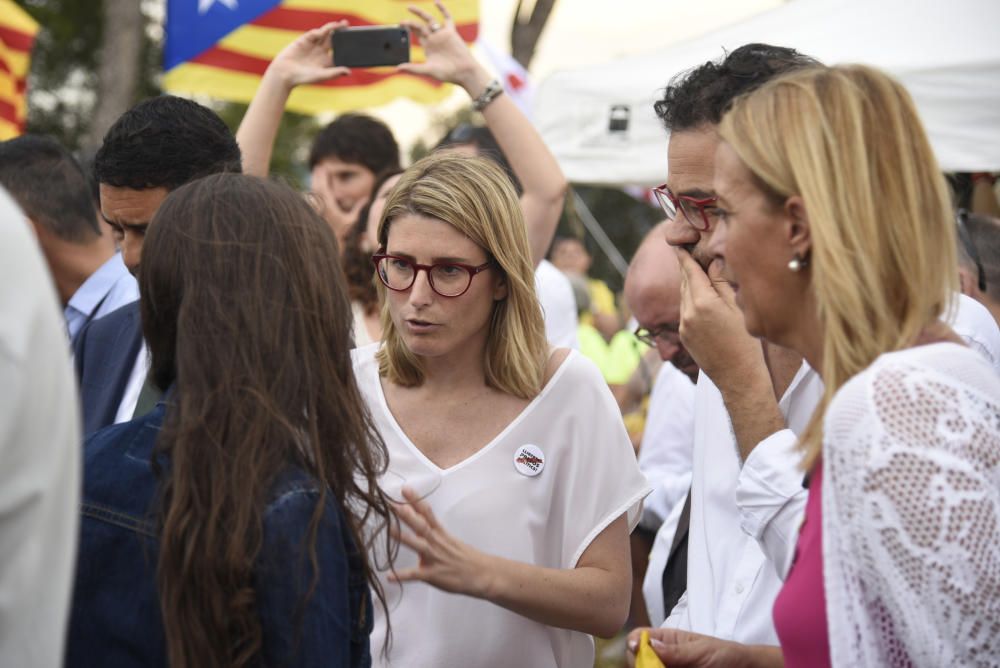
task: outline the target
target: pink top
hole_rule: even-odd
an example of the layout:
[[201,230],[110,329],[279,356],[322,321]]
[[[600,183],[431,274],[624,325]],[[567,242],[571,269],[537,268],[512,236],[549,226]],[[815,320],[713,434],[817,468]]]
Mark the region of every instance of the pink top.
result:
[[818,462],[811,476],[804,522],[797,543],[793,564],[789,574],[775,602],[773,611],[774,623],[781,647],[786,668],[819,668],[831,666],[830,650],[823,578],[821,502],[822,494],[822,462]]

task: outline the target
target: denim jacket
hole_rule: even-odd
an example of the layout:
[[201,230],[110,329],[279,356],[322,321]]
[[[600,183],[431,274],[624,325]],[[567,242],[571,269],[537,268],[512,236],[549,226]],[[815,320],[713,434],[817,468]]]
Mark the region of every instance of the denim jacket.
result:
[[[85,442],[81,536],[68,635],[66,666],[132,667],[167,666],[166,649],[156,578],[159,542],[154,516],[158,482],[151,465],[152,451],[164,418],[166,404],[162,403],[141,419],[108,427],[93,434]],[[316,586],[305,605],[300,602],[312,579],[313,571],[303,547],[318,494],[315,482],[299,469],[291,467],[279,476],[264,513],[264,543],[255,574],[255,588],[263,635],[261,658],[264,666],[370,667],[369,634],[372,626],[371,599],[361,566],[361,558],[335,499],[328,493],[325,512],[316,537],[317,563],[320,571]]]

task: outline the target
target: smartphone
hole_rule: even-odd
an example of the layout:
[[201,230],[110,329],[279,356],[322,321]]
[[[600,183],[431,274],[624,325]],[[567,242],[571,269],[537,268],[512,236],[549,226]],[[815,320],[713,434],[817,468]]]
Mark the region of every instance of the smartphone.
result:
[[397,65],[410,61],[410,38],[407,28],[396,26],[366,26],[345,28],[335,31],[332,36],[333,65],[357,68]]

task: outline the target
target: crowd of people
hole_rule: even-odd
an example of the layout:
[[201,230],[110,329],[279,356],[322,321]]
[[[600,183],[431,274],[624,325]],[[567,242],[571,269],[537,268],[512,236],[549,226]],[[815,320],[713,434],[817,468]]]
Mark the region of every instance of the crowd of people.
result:
[[[632,627],[621,661],[654,655],[666,666],[996,666],[1000,657],[1000,220],[957,208],[907,91],[887,74],[863,65],[827,66],[790,48],[752,43],[666,80],[655,110],[665,126],[666,182],[654,190],[665,215],[632,256],[622,297],[628,328],[608,286],[588,275],[590,256],[580,239],[554,239],[568,183],[542,138],[465,45],[440,2],[437,16],[417,9],[408,27],[425,48],[426,61],[399,68],[463,87],[486,125],[456,127],[431,154],[404,169],[391,129],[364,113],[344,114],[320,131],[309,154],[310,192],[268,180],[271,150],[286,101],[294,87],[347,74],[330,63],[329,38],[345,21],[308,31],[274,58],[236,135],[204,105],[167,95],[142,101],[117,119],[88,169],[51,138],[29,135],[0,143],[0,356],[3,404],[0,422],[0,664],[15,666],[593,666],[595,641]],[[628,351],[618,365],[582,353],[592,335]],[[645,428],[631,436],[622,413],[645,396]]]

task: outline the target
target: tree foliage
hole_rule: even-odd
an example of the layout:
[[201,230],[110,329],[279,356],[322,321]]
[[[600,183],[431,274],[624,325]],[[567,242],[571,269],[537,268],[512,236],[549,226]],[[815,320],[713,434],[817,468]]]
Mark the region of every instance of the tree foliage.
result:
[[[52,136],[88,160],[98,147],[83,145],[93,117],[96,102],[94,91],[99,89],[97,72],[100,49],[104,39],[102,0],[16,0],[40,25],[32,56],[29,80],[28,131]],[[286,112],[281,123],[272,163],[272,172],[298,186],[303,185],[305,178],[304,165],[309,143],[319,126],[313,118]],[[133,0],[142,4],[146,25],[143,32],[138,79],[134,98],[119,111],[124,112],[131,104],[161,93],[162,61],[162,4],[149,0]],[[245,113],[246,105],[199,98],[201,103],[216,110],[234,132]]]
[[73,150],[80,149],[80,140],[89,126],[88,117],[94,102],[89,92],[95,89],[97,77],[96,70],[98,48],[102,38],[102,3],[98,0],[17,0],[40,25],[32,55],[29,88],[28,131],[52,135]]

